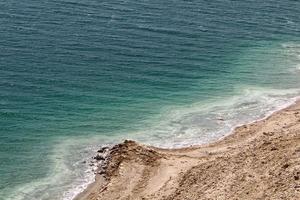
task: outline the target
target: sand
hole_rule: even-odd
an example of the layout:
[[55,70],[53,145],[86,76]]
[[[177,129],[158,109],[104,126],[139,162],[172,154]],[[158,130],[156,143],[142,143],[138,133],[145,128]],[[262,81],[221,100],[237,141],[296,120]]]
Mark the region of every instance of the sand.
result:
[[285,199],[300,199],[300,102],[287,108],[275,113],[266,119],[238,127],[228,136],[210,144],[179,149],[161,149],[136,143],[132,141],[126,141],[108,150],[99,150],[108,155],[99,157],[103,167],[99,167],[96,177],[96,181],[75,199],[78,200],[112,200],[116,199],[127,200],[131,199],[158,200],[189,200],[212,199],[224,200],[231,199],[270,199],[274,200]]

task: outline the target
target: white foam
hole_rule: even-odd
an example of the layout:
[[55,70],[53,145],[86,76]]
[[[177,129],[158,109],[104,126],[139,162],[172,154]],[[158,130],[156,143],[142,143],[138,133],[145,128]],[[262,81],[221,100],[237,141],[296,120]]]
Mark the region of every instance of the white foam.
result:
[[[88,185],[94,181],[95,176],[91,166],[89,166],[89,161],[97,148],[96,143],[100,142],[93,138],[86,139],[80,138],[61,138],[61,142],[59,142],[53,147],[53,151],[50,155],[51,164],[49,168],[51,169],[50,173],[44,176],[46,177],[18,187],[6,192],[8,194],[6,200],[25,200],[29,199],[34,200],[46,200],[61,199],[63,195],[63,199],[69,200],[73,199],[76,195],[84,190]],[[94,139],[95,143],[90,140],[88,139]]]
[[169,108],[157,121],[157,125],[153,124],[146,128],[146,131],[142,131],[135,133],[133,138],[149,144],[164,147],[179,147],[204,143],[212,141],[230,133],[236,126],[263,118],[278,110],[283,108],[295,102],[295,98],[292,98],[300,94],[299,89],[279,90],[260,88],[246,88],[241,88],[241,92],[237,95],[232,97],[217,101],[207,102],[200,104],[195,104],[186,108],[176,108],[178,109]]
[[41,199],[46,200],[61,199],[66,200],[71,200],[85,189],[91,183],[96,179],[91,166],[82,162],[93,155],[99,145],[104,143],[109,144],[116,143],[126,138],[137,140],[144,143],[162,147],[172,148],[205,143],[221,138],[231,133],[234,128],[243,124],[258,120],[266,117],[277,111],[290,105],[296,101],[297,97],[300,93],[299,89],[279,90],[245,86],[237,89],[237,95],[222,99],[211,101],[201,102],[185,107],[175,108],[173,107],[165,108],[157,119],[151,119],[152,123],[141,127],[141,131],[125,134],[119,134],[115,137],[109,137],[105,138],[97,136],[86,138],[65,138],[53,148],[51,172],[46,178],[22,186],[14,189],[14,192],[7,200]]
[[234,128],[243,124],[258,120],[266,117],[277,111],[290,105],[296,101],[297,97],[300,93],[300,89],[279,90],[255,87],[244,86],[236,89],[236,95],[218,100],[202,102],[179,108],[170,107],[163,110],[161,115],[146,126],[141,126],[141,131],[126,134],[118,134],[118,137],[114,137],[100,138],[97,136],[86,138],[73,138],[63,139],[53,147],[51,173],[46,176],[46,178],[30,183],[14,189],[14,192],[7,200],[41,199],[46,200],[61,199],[66,200],[71,200],[86,188],[91,183],[95,180],[95,176],[91,167],[87,163],[83,165],[82,161],[90,158],[100,144],[118,142],[126,138],[137,140],[144,143],[162,147],[172,148],[205,143],[221,138],[231,133]]
[[[148,144],[161,147],[174,148],[210,142],[222,138],[228,134],[232,133],[233,129],[244,124],[253,122],[264,119],[275,112],[291,105],[299,99],[300,89],[276,89],[248,86],[239,86],[233,96],[221,99],[203,101],[184,107],[168,107],[161,111],[161,115],[154,119],[150,119],[148,123],[141,125],[140,131],[128,133],[127,135],[120,133],[118,138],[109,138],[116,142],[127,138],[136,140]],[[85,189],[94,179],[94,175],[90,174],[91,176],[79,184],[72,187],[64,194],[64,200],[70,200]],[[293,43],[286,43],[281,45],[290,57],[291,56],[297,61],[300,57],[300,45]],[[296,69],[300,71],[300,65],[296,63]]]

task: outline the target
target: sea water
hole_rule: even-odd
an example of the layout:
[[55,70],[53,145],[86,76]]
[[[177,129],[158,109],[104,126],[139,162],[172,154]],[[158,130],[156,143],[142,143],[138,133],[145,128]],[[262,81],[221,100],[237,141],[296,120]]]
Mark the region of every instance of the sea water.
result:
[[0,200],[70,200],[94,180],[93,169],[89,167],[89,161],[97,149],[103,145],[112,145],[128,138],[151,145],[170,148],[204,143],[216,140],[230,133],[235,126],[265,117],[273,112],[294,102],[300,91],[300,2],[289,0],[278,1],[274,0],[261,1],[257,0],[234,1],[230,0],[204,1],[160,0],[117,0],[113,1],[99,0],[80,1],[76,0],[19,1],[15,0],[5,0],[0,2]]

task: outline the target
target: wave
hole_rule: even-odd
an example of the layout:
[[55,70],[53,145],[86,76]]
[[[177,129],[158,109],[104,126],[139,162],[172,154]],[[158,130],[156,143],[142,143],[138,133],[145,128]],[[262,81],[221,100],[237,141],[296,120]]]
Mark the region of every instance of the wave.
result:
[[279,90],[267,88],[241,86],[236,91],[236,95],[212,100],[202,101],[185,107],[177,108],[171,107],[163,109],[160,116],[155,119],[151,119],[151,123],[141,125],[140,131],[123,134],[119,134],[114,137],[95,136],[91,138],[78,137],[74,138],[61,138],[59,143],[53,148],[51,173],[46,175],[46,178],[24,185],[13,190],[7,200],[16,200],[31,199],[48,200],[59,199],[70,200],[85,189],[95,178],[93,167],[89,166],[89,159],[100,145],[109,144],[113,144],[124,139],[131,139],[151,145],[167,148],[173,148],[206,143],[221,138],[231,133],[234,128],[240,125],[254,121],[268,116],[274,112],[290,105],[295,102],[300,94],[300,89]]
[[168,108],[160,118],[158,124],[149,130],[140,132],[133,139],[139,138],[139,140],[152,145],[171,148],[206,143],[219,138],[230,133],[236,126],[266,117],[274,112],[290,105],[295,102],[300,93],[299,89],[280,90],[255,87],[239,87],[237,94],[231,97],[213,101],[197,103],[186,108],[178,109]]

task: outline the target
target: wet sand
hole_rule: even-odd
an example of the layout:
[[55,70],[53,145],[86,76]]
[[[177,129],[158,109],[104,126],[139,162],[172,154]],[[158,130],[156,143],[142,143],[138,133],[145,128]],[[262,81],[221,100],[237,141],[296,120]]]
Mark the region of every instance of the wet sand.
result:
[[300,199],[300,103],[298,102],[291,106],[275,113],[266,119],[238,127],[228,136],[210,144],[179,149],[161,149],[136,143],[132,141],[126,141],[111,148],[100,150],[97,160],[102,163],[97,172],[96,181],[75,199],[78,200],[107,200],[122,199],[176,200],[227,199]]

